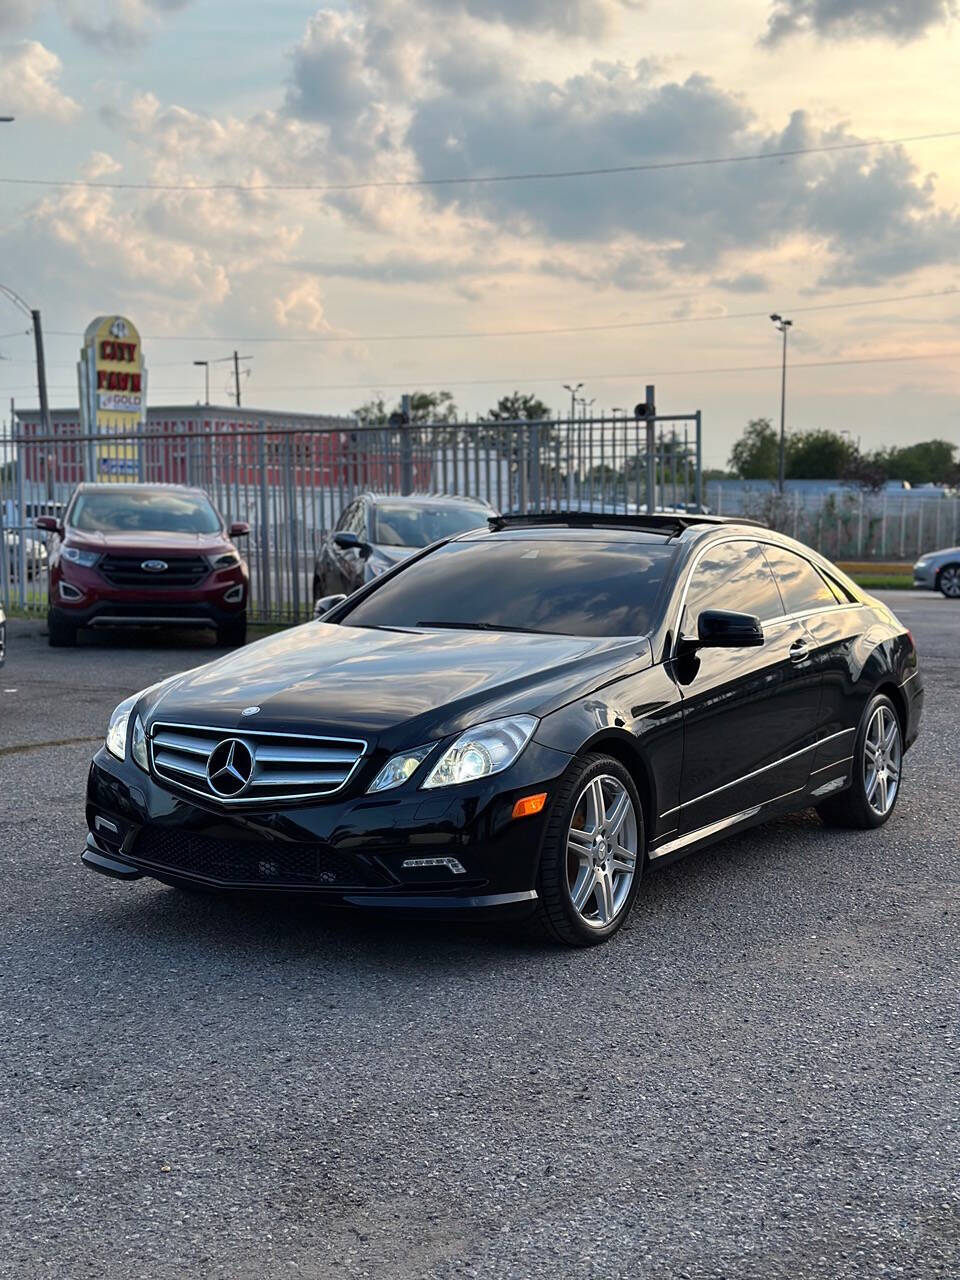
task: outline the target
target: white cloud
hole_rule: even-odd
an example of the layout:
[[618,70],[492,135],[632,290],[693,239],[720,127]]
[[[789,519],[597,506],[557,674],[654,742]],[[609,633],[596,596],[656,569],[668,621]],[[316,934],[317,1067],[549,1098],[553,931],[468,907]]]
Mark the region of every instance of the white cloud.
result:
[[946,23],[957,14],[956,0],[774,0],[764,41],[772,45],[805,31],[813,32],[823,37],[850,39],[881,36],[903,43],[923,36],[933,27]]
[[112,52],[134,49],[149,36],[155,27],[159,16],[186,8],[193,0],[57,0],[64,20],[73,31],[89,44]]
[[78,105],[56,86],[63,66],[59,57],[37,41],[24,41],[0,49],[0,101],[7,110],[26,118],[41,116],[66,122],[79,111]]

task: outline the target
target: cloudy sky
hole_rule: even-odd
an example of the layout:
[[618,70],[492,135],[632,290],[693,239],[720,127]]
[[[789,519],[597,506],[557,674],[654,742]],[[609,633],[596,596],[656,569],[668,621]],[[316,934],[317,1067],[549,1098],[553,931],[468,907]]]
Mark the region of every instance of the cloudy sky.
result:
[[[450,387],[465,410],[482,411],[515,386],[564,407],[563,381],[584,380],[597,409],[631,405],[654,380],[661,410],[704,410],[709,464],[722,464],[746,419],[779,413],[778,337],[766,315],[776,309],[794,317],[788,421],[795,427],[847,429],[866,446],[939,435],[960,441],[960,76],[960,14],[955,0],[332,0],[325,6],[277,0],[0,0],[0,113],[18,117],[0,128],[0,178],[89,182],[71,188],[0,182],[0,280],[44,311],[54,406],[76,403],[74,366],[81,330],[96,313],[124,311],[145,333],[153,403],[193,403],[202,387],[193,359],[253,355],[245,399],[255,406],[335,412],[401,388]],[[745,163],[684,166],[592,177],[416,187],[389,183],[706,160],[787,151],[807,154]],[[0,309],[0,396],[34,404],[30,343],[12,307]],[[855,142],[951,132],[958,135],[871,149],[840,148]],[[214,365],[212,396],[224,403],[228,366]]]

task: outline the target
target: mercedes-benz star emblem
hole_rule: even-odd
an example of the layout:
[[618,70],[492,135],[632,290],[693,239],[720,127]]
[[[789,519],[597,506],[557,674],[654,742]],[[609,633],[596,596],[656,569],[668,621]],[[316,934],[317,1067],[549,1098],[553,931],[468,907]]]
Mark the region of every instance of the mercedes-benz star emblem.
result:
[[141,569],[146,572],[155,573],[165,572],[168,568],[167,562],[157,559],[152,560],[146,560],[141,563]]
[[215,795],[225,798],[236,798],[245,792],[250,785],[254,772],[254,759],[252,749],[241,740],[236,738],[223,740],[211,751],[207,761],[206,775],[209,786]]

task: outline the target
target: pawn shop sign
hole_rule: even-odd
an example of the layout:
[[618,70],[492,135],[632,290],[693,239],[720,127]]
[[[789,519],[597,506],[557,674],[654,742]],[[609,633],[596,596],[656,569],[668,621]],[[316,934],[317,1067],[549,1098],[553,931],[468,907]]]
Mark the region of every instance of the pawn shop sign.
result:
[[146,375],[139,332],[130,321],[121,316],[101,316],[91,323],[85,332],[80,371],[81,404],[86,411],[84,429],[91,432],[116,431],[135,431],[145,416],[146,396]]

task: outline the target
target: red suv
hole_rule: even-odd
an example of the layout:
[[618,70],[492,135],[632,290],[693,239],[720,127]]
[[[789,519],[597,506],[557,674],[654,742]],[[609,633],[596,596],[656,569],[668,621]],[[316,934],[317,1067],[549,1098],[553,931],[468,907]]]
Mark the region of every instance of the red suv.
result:
[[61,521],[51,516],[37,517],[36,526],[50,532],[48,633],[50,646],[75,645],[79,628],[148,625],[215,628],[219,645],[238,646],[245,642],[249,571],[232,540],[249,533],[249,525],[237,522],[228,527],[203,491],[183,486],[109,483],[80,485],[73,494]]

